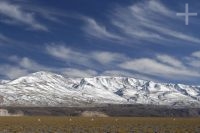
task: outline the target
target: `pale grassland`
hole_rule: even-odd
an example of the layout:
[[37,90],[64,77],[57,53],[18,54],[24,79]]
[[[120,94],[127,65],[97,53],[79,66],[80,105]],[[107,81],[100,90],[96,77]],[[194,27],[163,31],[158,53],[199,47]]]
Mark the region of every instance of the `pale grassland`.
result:
[[0,133],[200,133],[200,118],[149,118],[129,117],[106,117],[102,118],[76,117],[0,117]]

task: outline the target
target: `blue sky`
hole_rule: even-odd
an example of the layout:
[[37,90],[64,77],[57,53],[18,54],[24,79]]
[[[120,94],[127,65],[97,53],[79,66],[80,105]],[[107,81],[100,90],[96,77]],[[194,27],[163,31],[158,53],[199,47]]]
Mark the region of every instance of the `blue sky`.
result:
[[[105,75],[112,76],[125,76],[162,82],[167,82],[200,85],[200,7],[200,3],[196,0],[179,0],[175,1],[169,0],[78,0],[47,0],[0,0],[0,79],[14,79],[38,71],[50,71],[65,75],[67,77],[88,77]],[[185,3],[189,3],[189,11],[199,13],[198,17],[190,17],[189,26],[185,25],[184,17],[177,17],[176,12],[185,12]]]

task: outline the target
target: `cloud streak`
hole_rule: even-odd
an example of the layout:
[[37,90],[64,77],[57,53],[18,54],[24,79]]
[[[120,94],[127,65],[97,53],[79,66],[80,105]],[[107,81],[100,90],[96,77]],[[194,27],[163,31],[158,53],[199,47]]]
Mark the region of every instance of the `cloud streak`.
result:
[[[185,57],[181,58],[183,59],[178,59],[172,56],[165,54],[158,54],[156,55],[152,58],[145,57],[137,58],[132,58],[126,55],[119,53],[104,51],[94,51],[88,52],[87,50],[87,54],[85,51],[74,50],[63,45],[57,45],[53,44],[55,45],[47,45],[46,49],[48,54],[59,60],[66,62],[69,62],[77,64],[80,66],[83,64],[85,65],[85,68],[91,68],[96,71],[100,71],[102,72],[97,74],[101,74],[120,75],[132,76],[136,75],[139,77],[145,77],[145,79],[156,79],[152,77],[154,77],[163,78],[161,79],[179,80],[183,79],[182,80],[199,78],[200,76],[200,71],[195,68],[199,65],[197,61],[196,60],[196,64],[193,64],[190,59],[189,66],[184,60]],[[190,55],[186,58],[192,58],[193,55],[198,52],[195,52]]]
[[0,75],[1,75],[9,79],[13,79],[17,78],[21,76],[24,76],[28,74],[28,71],[19,67],[6,64],[2,65],[0,67]]
[[42,24],[39,23],[36,19],[33,13],[28,12],[23,10],[21,6],[19,5],[13,4],[9,2],[5,1],[0,1],[0,14],[6,18],[3,20],[7,20],[2,22],[6,22],[8,24],[14,24],[16,23],[20,25],[23,24],[28,26],[35,30],[46,31],[48,31],[48,28]]
[[[91,18],[84,19],[88,24],[83,28],[86,33],[91,37],[103,40],[110,40],[117,41],[121,44],[133,43],[136,44],[142,44],[145,42],[156,44],[164,45],[181,44],[181,45],[186,44],[200,44],[200,39],[190,32],[186,27],[187,33],[182,30],[182,27],[176,25],[183,20],[176,16],[176,12],[170,9],[163,4],[162,4],[160,0],[143,0],[145,1],[140,1],[130,6],[125,7],[119,6],[110,11],[112,13],[108,17],[110,24],[114,30],[109,32],[104,23],[101,24],[93,19]],[[113,32],[118,31],[117,33]]]
[[98,74],[95,70],[87,69],[81,69],[69,68],[65,68],[61,70],[62,72],[61,73],[66,76],[71,78],[72,77],[78,78],[85,77],[93,77],[98,75]]
[[107,26],[101,25],[94,20],[94,19],[87,17],[82,17],[85,22],[85,26],[83,28],[84,32],[88,34],[86,35],[90,35],[89,36],[104,40],[111,40],[115,41],[114,40],[118,41],[123,40],[123,37],[120,36],[113,33],[109,31],[108,30],[106,27]]
[[59,69],[54,67],[50,67],[42,65],[31,59],[27,57],[21,57],[23,58],[16,56],[12,56],[8,58],[9,61],[15,64],[16,65],[6,64],[2,64],[0,67],[0,75],[9,79],[14,79],[19,78],[19,77],[28,75],[30,73],[41,71],[49,71],[61,74],[67,77],[73,78],[72,77],[78,78],[83,77],[92,77],[98,75],[98,74],[95,70],[87,69],[82,69],[66,67],[60,67]]
[[200,59],[200,51],[195,51],[197,52],[193,52],[192,55],[192,56]]
[[178,80],[183,79],[188,79],[200,77],[200,71],[194,69],[194,68],[186,66],[183,62],[168,55],[157,55],[156,58],[143,58],[133,59],[119,64],[119,68],[120,67],[126,70],[131,70],[137,72],[138,72],[141,74],[146,74],[152,76],[156,76],[161,78],[165,78]]
[[[79,64],[77,67],[73,66],[73,67],[67,65],[54,67],[45,66],[27,57],[10,56],[8,60],[16,65],[2,64],[0,67],[0,74],[10,79],[18,78],[19,76],[23,76],[33,72],[42,71],[49,71],[59,73],[64,75],[68,77],[80,77],[107,76],[124,76],[131,77],[148,80],[158,81],[162,81],[162,79],[167,79],[171,82],[172,80],[177,81],[186,81],[190,80],[191,81],[196,79],[200,77],[199,65],[200,59],[192,56],[199,51],[191,53],[189,56],[180,59],[164,54],[158,54],[151,58],[146,57],[138,58],[131,58],[122,54],[118,53],[107,52],[99,53],[95,51],[90,52],[82,59],[87,61],[96,67],[91,68],[87,65],[84,67],[80,67],[80,64],[83,63],[82,60],[76,59],[84,56],[84,52],[79,51],[70,49],[61,45],[60,46],[56,45],[56,46],[49,45],[46,47],[51,47],[50,52],[54,58],[58,59],[58,60],[67,62],[70,61]],[[109,57],[110,59],[103,61],[105,55]],[[56,49],[56,53],[59,53],[59,55],[53,53],[52,49]],[[96,53],[100,57],[94,57]],[[91,57],[87,56],[89,55],[93,55]],[[107,66],[104,68],[103,70],[103,66]],[[73,56],[73,58],[69,58]],[[100,67],[101,69],[97,68]],[[62,49],[62,51],[59,50]]]
[[[186,34],[179,31],[177,26],[175,27],[172,25],[168,25],[166,24],[166,20],[170,21],[172,23],[177,23],[179,19],[179,18],[175,16],[176,12],[171,10],[164,5],[158,0],[151,0],[149,1],[145,0],[147,1],[137,3],[127,8],[120,7],[116,9],[115,8],[114,18],[112,15],[112,23],[128,36],[133,39],[139,39],[147,41],[155,42],[156,43],[166,43],[166,41],[173,42],[181,41],[185,41],[193,43],[200,43],[200,39],[191,35]],[[157,42],[155,39],[161,40]]]
[[10,38],[0,33],[0,46],[2,42],[2,44],[5,43],[9,43],[14,41]]
[[85,67],[89,67],[98,65],[102,65],[101,67],[108,65],[110,65],[114,63],[121,62],[128,59],[128,58],[126,55],[118,53],[105,51],[93,51],[89,52],[71,49],[72,48],[67,47],[63,44],[59,44],[53,43],[46,46],[46,50],[47,54],[48,54],[60,60],[70,63],[72,63],[80,65],[84,65]]

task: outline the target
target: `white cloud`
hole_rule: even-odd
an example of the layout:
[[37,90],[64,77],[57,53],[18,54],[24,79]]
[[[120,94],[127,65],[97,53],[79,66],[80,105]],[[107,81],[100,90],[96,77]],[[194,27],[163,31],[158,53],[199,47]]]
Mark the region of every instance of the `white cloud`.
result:
[[30,58],[25,57],[23,58],[22,58],[20,62],[19,61],[20,66],[26,68],[36,70],[43,68],[45,68],[41,65],[40,65],[32,60],[28,59]]
[[194,59],[191,58],[188,63],[189,65],[198,69],[200,68],[200,60]]
[[[180,22],[179,21],[180,17],[176,17],[176,12],[168,8],[158,0],[147,0],[145,1],[141,1],[131,6],[127,7],[118,7],[113,11],[113,15],[109,16],[111,17],[112,24],[118,28],[123,32],[120,34],[126,34],[126,36],[128,36],[127,40],[131,41],[135,40],[139,41],[144,40],[142,41],[154,42],[159,44],[163,44],[163,41],[166,44],[167,41],[172,43],[176,42],[180,42],[185,43],[185,41],[193,43],[200,43],[200,39],[199,38],[192,35],[192,33],[186,32],[184,34],[183,30],[179,30],[182,29],[176,24],[176,26],[172,25],[172,24]],[[167,22],[169,21],[170,23]]]
[[10,39],[4,35],[0,33],[0,41],[6,42],[10,42]]
[[15,79],[22,76],[25,76],[30,73],[39,71],[43,71],[43,70],[47,71],[51,71],[52,69],[39,64],[36,62],[26,57],[21,58],[17,56],[11,56],[7,58],[8,60],[9,61],[13,63],[11,64],[1,64],[0,69],[0,74],[6,78],[13,79]]
[[47,7],[48,6],[43,6],[31,4],[30,0],[28,3],[26,0],[27,4],[26,3],[24,7],[23,5],[23,9],[28,10],[28,11],[36,13],[38,15],[43,18],[52,22],[60,24],[64,24],[65,26],[66,22],[62,20],[64,19],[62,18],[70,18],[79,20],[80,19],[80,15],[76,13],[70,12],[66,12],[66,11],[61,9],[55,8],[49,6]]
[[105,40],[105,39],[112,40],[122,40],[124,39],[120,36],[108,31],[108,29],[104,26],[97,23],[94,19],[86,17],[83,17],[85,21],[86,24],[84,28],[83,26],[83,30],[89,35],[93,37],[94,37]]
[[100,75],[105,76],[103,75],[108,76],[116,76],[121,77],[119,76],[126,77],[134,77],[134,74],[126,71],[120,70],[107,70],[101,73],[103,74]]
[[108,64],[114,62],[120,62],[126,60],[128,60],[128,57],[123,54],[112,52],[107,52],[103,51],[105,52],[100,51],[96,51],[91,53],[91,57],[97,61],[102,64]]
[[165,6],[161,3],[160,4],[159,0],[155,1],[157,0],[149,0],[151,1],[147,1],[149,2],[144,4],[148,4],[148,7],[147,8],[152,11],[157,13],[163,15],[170,17],[174,17],[174,12],[170,10]]
[[111,64],[115,62],[121,62],[129,58],[126,55],[118,53],[105,51],[93,51],[89,52],[77,50],[74,50],[65,46],[62,44],[49,44],[51,45],[47,45],[46,50],[48,54],[52,56],[67,62],[75,63],[76,64],[88,66],[92,65],[93,66],[97,62],[103,65]]
[[131,72],[120,70],[108,70],[104,71],[101,75],[112,76],[127,77],[135,78],[143,80],[155,81],[159,81],[158,80],[149,76],[144,75],[140,74],[136,74],[135,72]]
[[184,64],[180,61],[175,58],[168,55],[158,55],[156,56],[157,60],[159,60],[161,62],[165,63],[172,66],[179,68],[184,68]]
[[200,51],[195,51],[197,52],[193,52],[192,55],[193,57],[200,58]]
[[[63,75],[71,78],[76,77],[76,78],[83,77],[92,77],[98,75],[98,74],[95,70],[85,69],[66,68],[56,68],[40,67],[43,65],[38,64],[35,62],[31,62],[27,60],[24,58],[19,64],[13,65],[5,64],[0,66],[0,75],[5,77],[6,78],[10,79],[14,79],[18,78],[22,76],[25,76],[31,73],[41,71],[48,71],[62,74]],[[32,65],[34,66],[31,66]]]
[[[12,56],[8,58],[9,60],[10,61],[16,64],[17,65],[3,65],[3,67],[0,67],[0,71],[2,74],[3,75],[11,79],[26,75],[29,73],[40,71],[49,71],[63,74],[64,75],[70,77],[88,77],[95,76],[98,74],[95,70],[85,69],[79,69],[66,67],[58,67],[60,68],[49,67],[42,65],[38,63],[33,60],[26,57],[21,58],[17,56]],[[16,69],[16,75],[14,72]]]
[[87,56],[87,52],[84,53],[79,51],[74,50],[70,48],[66,47],[62,44],[57,44],[53,43],[51,44],[46,46],[46,52],[50,55],[56,58],[57,59],[61,60],[68,63],[69,64],[77,64],[83,66],[92,66],[92,63],[90,59],[91,58],[88,54]]
[[77,78],[82,77],[92,77],[98,75],[98,73],[96,71],[88,69],[84,70],[72,68],[66,68],[61,70],[63,71],[61,73],[66,76],[71,78],[72,77],[79,77]]
[[34,14],[23,10],[21,6],[20,8],[20,5],[12,4],[6,1],[0,1],[0,14],[10,19],[9,22],[13,21],[18,23],[19,24],[24,24],[29,26],[33,29],[37,30],[48,31],[47,27],[43,25],[38,22],[37,21],[34,16]]
[[193,67],[198,70],[199,70],[200,66],[200,51],[197,51],[193,52],[190,56],[186,57],[185,58],[186,65],[187,63],[189,66]]
[[14,79],[19,77],[24,76],[28,74],[28,71],[25,69],[20,68],[20,67],[9,65],[1,65],[0,67],[0,71],[1,75],[2,75],[10,79]]
[[27,70],[28,71],[44,71],[42,70],[46,71],[50,71],[51,69],[48,67],[42,66],[44,65],[39,64],[33,60],[27,57],[23,57],[21,58],[17,56],[13,56],[9,57],[9,60],[16,63],[18,66],[22,68]]
[[131,70],[138,72],[142,74],[146,74],[154,76],[163,77],[173,79],[181,79],[182,75],[185,79],[185,77],[191,78],[192,77],[200,77],[200,73],[196,71],[189,68],[185,68],[185,66],[181,67],[179,67],[175,66],[175,67],[170,64],[171,65],[164,64],[155,60],[156,59],[144,58],[139,58],[141,59],[136,59],[128,61],[125,62],[119,65],[120,67],[124,69]]
[[149,25],[150,24],[145,24],[147,28],[150,28],[160,33],[171,37],[174,37],[167,40],[169,41],[173,40],[176,41],[172,38],[180,39],[178,40],[186,41],[194,43],[200,43],[200,39],[196,37],[194,37],[190,35],[188,35],[184,33],[177,31],[174,29],[172,29],[168,27],[166,27],[163,25],[157,26],[159,25],[155,26],[151,24]]
[[[186,81],[195,79],[200,77],[200,72],[199,70],[200,64],[199,60],[190,60],[193,59],[197,59],[192,57],[192,53],[188,58],[187,64],[184,60],[178,60],[177,58],[166,55],[161,54],[154,57],[156,58],[141,58],[133,59],[129,58],[122,54],[116,53],[115,54],[111,53],[104,54],[110,56],[108,60],[104,61],[99,60],[102,58],[107,58],[100,54],[100,56],[95,58],[94,51],[87,54],[92,55],[91,58],[88,58],[89,62],[93,62],[90,60],[94,60],[102,64],[108,64],[112,62],[111,65],[105,67],[98,72],[99,65],[91,69],[80,67],[69,67],[50,67],[42,65],[31,59],[26,57],[11,56],[7,59],[14,65],[2,64],[0,67],[0,71],[1,75],[7,77],[11,79],[17,78],[21,76],[27,75],[29,73],[40,71],[49,71],[59,73],[69,77],[90,77],[102,75],[113,76],[120,76],[133,77],[141,79],[157,81],[161,79],[169,79],[170,81],[175,80],[182,80]],[[74,60],[80,55],[85,55],[81,52],[75,51],[66,52],[64,49],[66,55],[74,56],[75,56]],[[69,59],[59,55],[58,58],[64,60]],[[70,53],[77,53],[74,55]],[[119,56],[125,56],[122,58]],[[121,61],[117,61],[118,58]],[[63,46],[62,48],[67,48]]]
[[[131,73],[135,72],[142,77],[141,75],[148,78],[149,80],[153,76],[170,79],[186,79],[200,77],[200,71],[198,71],[194,68],[194,64],[192,67],[185,65],[188,63],[183,62],[183,58],[181,60],[171,56],[162,54],[156,55],[155,58],[149,59],[151,58],[144,58],[132,59],[124,54],[104,51],[90,51],[92,52],[86,51],[88,52],[78,50],[74,50],[64,46],[65,45],[57,45],[53,44],[55,45],[47,45],[46,49],[48,53],[48,54],[60,60],[77,64],[80,66],[84,64],[86,68],[91,68],[95,70],[101,70],[106,71],[102,73],[105,74],[114,74],[116,71],[116,74],[127,75],[131,75],[129,71],[133,71]],[[109,69],[115,69],[115,71],[109,71]],[[126,71],[124,71],[120,70],[122,69]]]

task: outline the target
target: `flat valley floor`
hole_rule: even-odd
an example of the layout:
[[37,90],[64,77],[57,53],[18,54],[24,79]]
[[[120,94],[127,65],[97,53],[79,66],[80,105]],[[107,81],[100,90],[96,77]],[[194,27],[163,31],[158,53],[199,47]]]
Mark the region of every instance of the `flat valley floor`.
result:
[[0,117],[0,133],[200,133],[200,118],[169,118],[153,117],[155,118],[149,117],[97,117],[61,117],[33,116],[31,117],[25,116],[21,117]]

